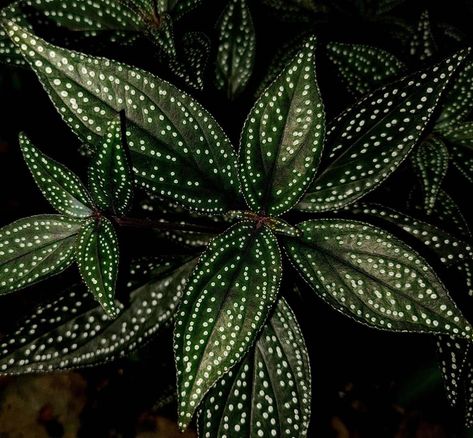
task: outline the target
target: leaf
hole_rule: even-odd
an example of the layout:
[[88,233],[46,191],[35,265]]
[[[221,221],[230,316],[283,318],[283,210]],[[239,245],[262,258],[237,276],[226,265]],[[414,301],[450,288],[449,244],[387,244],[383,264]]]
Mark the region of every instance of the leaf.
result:
[[400,165],[423,134],[437,106],[439,99],[454,73],[468,52],[460,52],[432,67],[379,89],[356,103],[335,120],[328,132],[326,143],[330,148],[327,159],[297,208],[303,211],[318,212],[334,210],[351,204],[377,187]]
[[242,190],[248,205],[252,211],[270,216],[278,216],[291,209],[304,193],[314,176],[321,156],[325,129],[325,118],[323,106],[316,80],[315,65],[315,38],[310,38],[301,50],[281,74],[260,97],[250,112],[242,131],[240,151],[240,175]]
[[473,183],[473,122],[465,122],[451,128],[446,131],[442,132],[442,135],[450,145],[449,149],[452,162],[456,169],[471,183]]
[[439,358],[441,371],[444,381],[447,397],[448,400],[451,406],[456,406],[458,402],[458,399],[461,394],[461,387],[462,375],[470,347],[470,343],[464,340],[448,336],[438,336],[436,342],[437,350]]
[[331,303],[336,303],[335,308],[341,312],[374,327],[387,330],[398,331],[430,332],[471,338],[471,327],[449,296],[447,291],[428,264],[416,252],[387,232],[366,223],[346,220],[327,219],[307,221],[297,225],[304,233],[304,237],[297,239],[287,239],[285,247],[292,262],[302,276],[318,295]]
[[50,204],[59,212],[73,217],[84,218],[91,216],[94,208],[92,201],[87,191],[77,176],[63,165],[46,156],[35,147],[24,134],[20,134],[19,140],[23,156],[30,170],[37,185]]
[[92,162],[89,168],[89,184],[92,195],[98,208],[104,211],[111,209],[115,214],[124,215],[131,207],[133,192],[133,178],[122,136],[122,128],[119,118],[109,122],[106,137],[102,147],[96,151]]
[[0,295],[24,288],[66,269],[74,261],[74,249],[77,235],[82,223],[76,220],[59,215],[39,215],[18,220],[0,229]]
[[410,42],[410,55],[417,60],[423,61],[427,60],[433,56],[437,49],[435,41],[433,37],[429,14],[429,10],[424,10],[421,15],[416,29]]
[[188,425],[196,409],[209,389],[233,366],[241,360],[255,339],[276,299],[281,277],[281,259],[276,239],[270,230],[265,227],[256,228],[253,222],[240,222],[212,241],[202,255],[196,268],[191,275],[177,315],[174,338],[174,343],[178,383],[179,407],[179,425],[181,429]]
[[436,121],[435,130],[442,132],[451,128],[455,131],[455,125],[459,124],[464,121],[471,114],[473,110],[473,62],[469,61],[463,65],[449,91],[446,95],[441,107],[441,111]]
[[[28,65],[21,52],[15,45],[8,36],[5,30],[0,25],[0,63],[1,63],[18,67],[27,67]],[[18,3],[16,2],[0,9],[0,19],[6,18],[22,26],[22,27],[31,28],[31,26],[20,8]]]
[[118,274],[119,255],[118,248],[118,240],[113,225],[108,219],[102,217],[97,220],[92,222],[81,230],[77,244],[76,257],[80,273],[87,287],[110,317],[116,317],[118,311],[114,300],[116,279]]
[[465,400],[465,427],[469,428],[473,427],[473,386],[471,382],[473,382],[473,364],[470,357],[467,362],[465,371],[466,377],[465,379],[466,383],[464,394]]
[[226,92],[228,98],[232,100],[245,89],[251,76],[253,70],[255,59],[256,36],[252,18],[246,0],[229,0],[229,1],[223,12],[218,25],[218,49],[216,63],[216,85],[219,90]]
[[420,144],[414,151],[411,157],[414,169],[421,183],[424,194],[424,206],[427,214],[431,214],[437,199],[437,196],[448,169],[449,157],[448,150],[443,141],[436,136],[431,136]]
[[168,57],[173,58],[176,56],[176,51],[174,33],[174,28],[172,19],[169,14],[162,14],[159,18],[159,25],[156,29],[156,26],[153,22],[147,29],[147,34],[150,40]]
[[102,144],[108,121],[123,109],[127,118],[127,137],[136,180],[140,186],[195,210],[217,213],[226,211],[238,192],[238,181],[233,148],[224,132],[209,113],[191,97],[168,83],[144,71],[102,58],[87,56],[51,45],[11,23],[6,23],[9,35],[24,52],[63,118],[83,141],[97,146]]
[[199,415],[200,435],[204,438],[219,438],[227,436],[256,437],[260,436],[275,437],[306,437],[311,410],[310,402],[311,380],[309,357],[302,334],[294,315],[285,300],[280,298],[274,313],[265,326],[257,342],[240,364],[236,366],[211,389],[205,399]]
[[399,5],[404,3],[407,0],[379,0],[375,2],[376,14],[379,15],[386,14]]
[[438,222],[442,228],[454,234],[464,238],[471,238],[471,233],[469,227],[468,222],[455,202],[444,190],[440,190],[438,194],[437,201],[434,207],[431,217],[435,218],[436,222]]
[[90,292],[79,286],[75,286],[59,297],[37,308],[20,323],[17,330],[4,335],[0,348],[0,372],[4,374],[19,374],[69,369],[96,365],[128,356],[132,352],[149,342],[162,327],[169,323],[175,312],[188,275],[196,263],[195,259],[177,258],[150,265],[142,260],[133,263],[130,270],[136,273],[139,278],[127,287],[133,288],[128,306],[114,319],[106,315],[91,297]]
[[170,5],[169,9],[175,19],[178,20],[196,8],[201,6],[204,0],[163,0]]
[[393,55],[381,49],[374,47],[360,44],[328,43],[327,48],[328,54],[331,60],[337,68],[340,75],[348,90],[355,95],[363,95],[395,79],[405,72],[406,68],[404,64]]

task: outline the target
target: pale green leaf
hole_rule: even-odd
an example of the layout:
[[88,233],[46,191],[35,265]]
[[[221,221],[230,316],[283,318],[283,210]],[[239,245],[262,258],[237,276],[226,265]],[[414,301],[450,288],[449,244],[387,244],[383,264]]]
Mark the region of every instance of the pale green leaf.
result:
[[255,345],[240,363],[233,368],[210,390],[203,403],[199,418],[199,435],[204,438],[222,438],[226,436],[257,437],[264,436],[271,437],[306,438],[311,409],[310,403],[311,381],[309,358],[302,334],[294,315],[285,300],[281,298]]
[[316,80],[315,63],[315,38],[310,38],[301,50],[281,74],[260,97],[250,112],[242,131],[240,151],[240,176],[243,194],[250,209],[256,213],[271,216],[278,216],[289,210],[297,203],[313,179],[322,153],[325,129],[325,116],[322,101]]
[[366,223],[339,219],[322,219],[303,222],[297,226],[304,232],[303,237],[296,239],[287,239],[285,246],[292,262],[316,294],[324,298],[343,313],[376,328],[395,331],[408,331],[447,334],[471,339],[472,329],[452,300],[444,286],[424,259],[412,249],[389,233]]
[[170,84],[147,72],[110,60],[88,56],[54,46],[29,33],[13,23],[6,23],[10,37],[20,47],[40,79],[62,117],[84,142],[97,146],[102,144],[108,121],[123,109],[127,118],[127,137],[136,180],[140,186],[196,210],[212,212],[223,212],[228,209],[228,203],[238,193],[238,181],[233,148],[224,132],[210,114],[192,98]]
[[218,25],[218,49],[216,63],[216,85],[219,90],[224,91],[229,99],[233,99],[241,93],[245,88],[252,74],[255,58],[256,39],[254,26],[250,11],[246,0],[230,0],[223,12]]
[[251,222],[240,222],[212,241],[200,259],[198,265],[191,275],[177,314],[174,339],[178,383],[179,409],[179,427],[184,428],[189,424],[196,409],[209,389],[225,374],[242,359],[255,339],[276,299],[281,277],[281,261],[277,240],[267,227],[257,227]]
[[24,134],[20,134],[19,139],[23,156],[30,170],[37,185],[50,204],[59,212],[73,217],[82,218],[91,216],[93,212],[94,206],[89,194],[77,176],[63,165],[46,156],[35,147]]
[[66,269],[74,261],[74,251],[77,235],[82,225],[82,222],[60,215],[39,215],[18,220],[0,229],[0,295],[24,288]]

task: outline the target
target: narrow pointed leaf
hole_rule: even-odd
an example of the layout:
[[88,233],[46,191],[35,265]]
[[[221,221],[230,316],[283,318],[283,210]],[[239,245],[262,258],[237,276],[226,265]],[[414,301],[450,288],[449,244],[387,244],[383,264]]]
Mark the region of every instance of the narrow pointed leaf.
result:
[[451,128],[446,131],[442,132],[442,135],[446,140],[449,145],[449,149],[452,161],[455,167],[469,182],[473,183],[473,122],[464,122]]
[[177,308],[187,277],[196,263],[195,259],[177,259],[162,261],[157,265],[141,260],[133,263],[130,269],[139,277],[129,283],[128,288],[132,290],[129,304],[121,310],[120,315],[114,319],[106,315],[87,290],[80,286],[74,287],[59,297],[37,308],[20,323],[16,331],[6,334],[0,342],[0,373],[9,374],[19,374],[60,370],[96,365],[124,357],[149,342],[162,327],[169,324]]
[[439,99],[454,73],[468,52],[460,52],[432,67],[379,89],[355,104],[336,119],[328,133],[326,142],[330,150],[317,176],[297,208],[304,211],[318,212],[334,210],[351,204],[377,187],[400,165],[420,139],[437,106]]
[[160,21],[159,28],[149,27],[147,33],[150,39],[159,49],[163,51],[166,56],[173,58],[176,56],[176,50],[175,43],[173,22],[171,17],[167,14],[162,14],[160,17]]
[[238,191],[238,181],[232,145],[216,121],[195,100],[172,85],[144,71],[102,58],[91,57],[54,46],[29,33],[12,23],[6,23],[9,35],[22,50],[41,80],[57,109],[64,119],[83,141],[97,147],[102,144],[108,121],[123,109],[127,118],[127,137],[136,180],[144,188],[191,208],[201,211],[222,212],[228,209],[227,203],[232,201]]
[[48,157],[38,150],[29,140],[25,135],[20,134],[19,141],[24,158],[30,170],[37,185],[50,204],[59,212],[73,217],[82,218],[88,217],[92,214],[93,204],[91,199],[87,191],[78,177],[72,172],[64,166]]
[[376,328],[395,331],[429,332],[459,336],[470,339],[473,330],[449,296],[447,291],[428,264],[413,250],[390,234],[369,224],[346,220],[326,220],[305,221],[297,226],[305,233],[302,238],[288,240],[285,246],[293,264],[317,294],[331,303],[336,303],[336,309],[345,314]]
[[441,372],[443,377],[447,398],[451,406],[456,406],[462,394],[462,376],[465,364],[470,348],[470,342],[465,340],[448,336],[438,336],[436,342],[437,350],[439,358]]
[[464,387],[465,413],[465,427],[469,428],[473,427],[473,362],[471,357],[472,355],[470,351],[465,368]]
[[[13,43],[4,29],[0,25],[0,63],[18,67],[28,67],[28,63],[24,58],[19,48]],[[31,26],[20,8],[18,3],[15,2],[0,10],[0,19],[6,18],[26,28],[31,28]]]
[[436,51],[436,44],[432,32],[429,14],[428,10],[425,10],[421,15],[415,32],[410,42],[410,55],[414,57],[417,60],[424,61],[432,57]]
[[316,80],[315,63],[315,38],[310,38],[278,78],[274,81],[257,101],[250,113],[242,131],[240,151],[240,177],[242,184],[242,190],[248,205],[252,211],[271,216],[277,216],[291,209],[302,196],[312,180],[317,168],[322,153],[325,127],[325,119],[323,106]]
[[434,207],[431,217],[434,218],[441,228],[457,236],[464,238],[471,238],[471,233],[468,222],[457,204],[450,195],[447,194],[444,190],[440,190],[437,197],[437,201]]
[[80,273],[89,290],[100,304],[108,315],[112,317],[116,316],[117,310],[114,299],[116,279],[118,272],[119,255],[118,250],[118,240],[113,225],[109,220],[103,217],[98,220],[92,222],[81,230],[77,244],[76,257]]
[[222,438],[226,436],[256,437],[260,436],[301,438],[306,437],[311,410],[310,403],[311,381],[309,358],[302,334],[294,315],[285,300],[281,298],[276,307],[274,314],[268,321],[255,345],[240,363],[236,366],[211,389],[205,399],[199,416],[200,436],[204,438]]
[[451,88],[443,100],[440,114],[436,122],[435,127],[437,131],[443,131],[450,128],[454,128],[456,124],[463,122],[473,112],[473,62],[470,61],[464,64],[457,76]]
[[255,57],[256,37],[250,10],[249,9],[246,0],[229,0],[220,20],[218,27],[218,32],[219,38],[215,72],[216,76],[216,85],[219,90],[224,91],[229,99],[233,99],[244,90],[251,76],[253,69]]
[[448,169],[449,157],[448,149],[442,140],[436,136],[432,136],[421,143],[415,150],[412,156],[412,162],[416,173],[421,183],[424,194],[424,206],[427,214],[431,214],[436,201],[442,183]]
[[211,242],[201,258],[190,278],[177,315],[174,339],[178,383],[179,407],[179,426],[184,429],[190,422],[195,411],[207,392],[229,369],[240,361],[248,350],[262,327],[271,307],[276,300],[281,276],[281,263],[279,249],[274,235],[265,227],[256,228],[253,222],[242,222],[235,225]]
[[97,150],[89,169],[89,184],[92,195],[98,208],[104,211],[110,210],[119,215],[123,215],[130,209],[133,195],[133,178],[122,136],[122,127],[119,119],[109,122],[106,136],[102,147]]
[[62,271],[73,262],[76,238],[82,224],[76,220],[59,215],[39,215],[18,220],[0,229],[0,295],[21,289]]
[[349,91],[355,95],[363,95],[399,77],[406,69],[403,63],[393,55],[381,49],[375,47],[358,44],[332,43],[327,45],[328,55],[337,68],[341,77]]

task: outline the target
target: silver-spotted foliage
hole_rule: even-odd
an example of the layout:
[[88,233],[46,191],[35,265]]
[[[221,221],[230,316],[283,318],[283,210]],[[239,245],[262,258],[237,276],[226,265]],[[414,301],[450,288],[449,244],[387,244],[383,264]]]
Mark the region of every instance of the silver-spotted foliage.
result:
[[[255,75],[259,51],[252,3],[247,0],[225,0],[215,24],[214,66],[205,71],[210,41],[196,29],[182,30],[185,17],[207,2],[203,0],[18,0],[1,12],[0,61],[33,70],[62,120],[89,152],[73,165],[89,160],[83,178],[42,152],[25,133],[19,133],[19,148],[37,186],[55,213],[27,217],[0,228],[0,295],[35,285],[69,268],[70,287],[26,316],[16,329],[0,338],[0,372],[7,374],[42,372],[94,365],[124,357],[149,341],[164,326],[172,324],[179,428],[197,427],[202,437],[308,437],[311,409],[311,373],[308,350],[291,304],[299,299],[293,284],[303,279],[301,293],[311,293],[350,319],[377,329],[434,334],[450,403],[465,405],[467,421],[473,422],[472,349],[473,328],[448,292],[453,283],[464,296],[473,296],[472,246],[468,224],[444,186],[452,168],[473,182],[473,124],[468,119],[473,108],[473,66],[468,47],[432,61],[438,50],[427,13],[423,13],[402,56],[373,46],[334,42],[321,46],[313,32],[305,32],[276,56],[266,77]],[[355,100],[336,118],[329,113],[330,91],[319,87],[319,52],[324,51]],[[155,73],[111,57],[101,57],[86,48],[132,47],[137,43],[152,47],[168,66]],[[286,19],[309,21],[318,14],[347,13],[343,2],[273,1],[262,2]],[[240,127],[239,147],[220,125],[239,118],[227,113],[251,96],[258,96]],[[200,103],[206,96],[191,94],[204,85],[215,92],[215,102],[227,101],[217,119]],[[126,249],[143,253],[119,256],[119,241],[130,232],[149,232],[149,243],[127,241]],[[367,11],[373,22],[382,21],[401,1],[383,1]],[[39,23],[66,33],[50,36],[36,30]],[[402,205],[390,206],[390,198],[398,196]],[[407,192],[401,185],[406,178],[411,178]],[[174,82],[194,91],[182,91]]]

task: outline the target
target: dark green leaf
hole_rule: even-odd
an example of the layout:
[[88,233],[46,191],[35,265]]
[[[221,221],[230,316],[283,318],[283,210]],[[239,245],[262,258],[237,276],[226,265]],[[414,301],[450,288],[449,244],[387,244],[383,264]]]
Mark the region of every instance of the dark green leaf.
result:
[[[4,29],[0,26],[0,63],[21,67],[27,67],[28,65],[21,52],[11,40]],[[19,25],[26,28],[31,28],[31,26],[26,18],[23,14],[18,4],[15,2],[0,10],[0,18],[6,18]]]
[[188,275],[196,263],[195,259],[189,261],[176,259],[155,264],[141,260],[133,263],[130,269],[138,277],[127,285],[132,291],[129,305],[121,310],[120,315],[115,319],[108,317],[92,298],[89,292],[78,286],[57,298],[39,307],[22,321],[17,331],[8,334],[3,338],[0,347],[0,372],[10,374],[18,374],[59,370],[95,365],[126,356],[149,341],[162,326],[169,323],[174,314]]
[[464,121],[473,112],[473,62],[470,61],[464,64],[456,78],[450,90],[446,95],[441,107],[441,111],[435,125],[435,129],[442,132],[451,128],[455,131],[457,125]]
[[224,91],[229,99],[233,99],[244,90],[251,76],[253,70],[255,55],[256,40],[252,17],[249,9],[246,0],[229,0],[220,20],[218,27],[219,37],[218,50],[216,62],[216,84],[218,89]]
[[96,221],[93,221],[81,230],[77,244],[76,257],[80,273],[89,290],[94,296],[109,316],[114,317],[117,315],[117,308],[114,300],[116,279],[118,272],[119,255],[118,248],[118,240],[113,225],[108,219],[102,217]]
[[229,369],[240,361],[248,350],[262,326],[276,298],[281,277],[281,263],[279,250],[276,239],[270,230],[264,226],[257,228],[253,222],[242,222],[235,225],[211,242],[191,275],[178,312],[174,337],[179,399],[179,425],[182,429],[189,424],[195,411],[207,392]]
[[77,176],[63,165],[53,160],[42,153],[34,146],[24,134],[20,134],[19,139],[24,158],[31,172],[36,183],[43,194],[50,204],[59,212],[73,217],[82,218],[91,216],[93,208],[93,203],[87,191]]
[[459,207],[449,194],[444,191],[440,190],[437,197],[437,201],[434,207],[431,217],[434,218],[441,228],[446,230],[455,235],[465,238],[470,238],[471,234],[468,222],[461,211]]
[[118,111],[124,110],[127,118],[127,136],[136,179],[141,186],[189,207],[201,211],[222,212],[228,209],[228,203],[233,201],[238,191],[238,180],[233,149],[227,137],[211,115],[189,96],[168,83],[144,71],[109,60],[87,56],[51,45],[12,23],[6,23],[9,33],[15,43],[20,46],[38,75],[56,107],[64,119],[83,141],[98,146],[102,144],[107,122],[116,116]]
[[176,51],[174,35],[174,30],[172,18],[169,14],[161,14],[159,21],[159,28],[156,29],[153,25],[148,28],[147,34],[150,39],[157,47],[163,51],[166,56],[173,58],[176,56]]
[[315,63],[315,38],[310,38],[301,50],[281,74],[270,86],[257,101],[250,113],[242,131],[240,153],[240,177],[242,184],[242,190],[248,205],[254,212],[271,216],[278,216],[291,209],[303,195],[312,180],[317,168],[322,151],[325,129],[325,119],[323,106],[316,80]]
[[411,157],[414,168],[421,183],[424,194],[424,206],[427,214],[431,214],[437,199],[437,196],[444,178],[448,170],[449,156],[448,150],[443,141],[438,136],[431,136],[420,144],[414,151]]
[[122,127],[119,119],[116,119],[108,123],[107,132],[102,147],[97,149],[89,169],[89,184],[92,195],[98,208],[104,211],[110,209],[117,214],[123,215],[130,209],[133,195],[133,178],[122,136]]
[[436,50],[436,44],[432,32],[428,10],[424,10],[421,15],[416,29],[410,42],[410,55],[414,57],[417,60],[424,61],[432,57]]
[[50,276],[57,274],[69,266],[73,262],[76,238],[82,223],[76,220],[59,215],[40,215],[18,220],[0,229],[0,295],[26,287]]
[[390,234],[369,224],[346,220],[327,220],[306,221],[298,225],[304,233],[304,237],[297,239],[288,239],[285,246],[294,265],[316,293],[336,307],[341,312],[362,321],[371,326],[387,330],[400,331],[430,332],[471,338],[471,327],[449,296],[447,291],[428,264],[413,250]]
[[176,19],[180,19],[184,15],[188,13],[202,4],[205,0],[157,0],[157,8],[160,13],[168,12]]
[[358,44],[332,43],[327,45],[328,54],[331,60],[337,67],[341,77],[350,92],[356,95],[363,95],[393,80],[401,75],[406,69],[403,63],[393,55],[381,49],[375,47]]
[[326,137],[330,150],[325,166],[317,176],[297,208],[301,210],[314,212],[329,211],[349,205],[371,191],[384,181],[403,161],[421,137],[437,106],[439,99],[454,73],[468,52],[460,52],[432,67],[379,89],[355,104],[335,120]]
[[442,135],[450,145],[449,149],[452,162],[455,167],[469,182],[473,183],[473,122],[464,122],[451,128],[446,131],[442,132]]
[[211,389],[205,399],[199,416],[200,434],[203,438],[222,438],[226,436],[255,437],[306,437],[311,409],[310,403],[311,381],[309,358],[302,334],[294,315],[285,300],[280,298],[274,313],[267,323],[254,347],[241,362],[236,366]]

